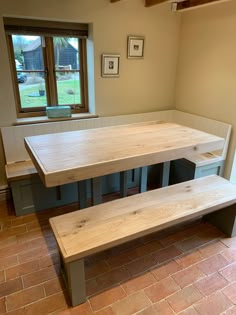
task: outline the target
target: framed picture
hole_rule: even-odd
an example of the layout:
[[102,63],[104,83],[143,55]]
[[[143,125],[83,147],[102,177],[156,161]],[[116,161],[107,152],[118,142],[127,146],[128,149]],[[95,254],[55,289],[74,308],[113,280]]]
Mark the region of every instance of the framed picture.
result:
[[103,54],[102,57],[102,77],[119,77],[120,59],[120,55],[114,54]]
[[140,36],[129,36],[128,39],[128,58],[143,58],[144,56],[144,37]]

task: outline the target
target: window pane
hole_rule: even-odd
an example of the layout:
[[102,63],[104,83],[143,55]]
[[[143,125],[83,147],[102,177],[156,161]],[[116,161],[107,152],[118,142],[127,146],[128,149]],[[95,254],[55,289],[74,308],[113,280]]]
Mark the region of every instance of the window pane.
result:
[[35,36],[13,35],[12,37],[15,62],[17,76],[17,80],[20,98],[21,107],[23,110],[27,108],[43,107],[47,106],[47,102],[45,86],[45,76],[43,55],[42,44],[42,40],[40,36]]
[[44,70],[44,65],[42,47],[42,41],[43,39],[39,36],[31,36],[17,35],[13,35],[12,38],[13,42],[13,46],[15,58],[16,66],[21,67],[25,70],[29,71],[36,70]]
[[[47,105],[47,95],[45,85],[45,81],[43,77],[37,72],[35,73],[31,72],[27,77],[27,81],[24,83],[18,83],[19,85],[20,98],[21,104],[21,108],[23,109],[27,108],[42,107],[46,107]],[[26,83],[30,80],[31,84]]]
[[58,70],[79,70],[79,40],[78,38],[66,37],[54,37],[53,39],[54,49],[55,69]]
[[81,104],[81,98],[80,81],[79,72],[75,72],[71,71],[72,72],[66,73],[56,72],[57,80],[58,103],[60,105],[72,105]]
[[[20,95],[21,107],[22,109],[29,108],[34,109],[32,108],[39,107],[46,107],[47,105],[47,99],[46,94],[45,81],[43,75],[45,74],[36,72],[31,72],[29,75],[27,72],[27,81],[24,83],[20,83],[18,79],[18,83]],[[22,72],[21,75],[24,75],[24,72]]]

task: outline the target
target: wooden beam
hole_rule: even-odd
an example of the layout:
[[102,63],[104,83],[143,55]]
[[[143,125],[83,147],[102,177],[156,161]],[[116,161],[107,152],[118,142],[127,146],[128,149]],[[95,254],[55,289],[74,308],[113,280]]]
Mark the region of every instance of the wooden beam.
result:
[[169,0],[145,0],[145,7],[149,7],[159,4],[164,3],[162,2],[166,2]]
[[209,5],[215,3],[224,2],[221,0],[187,0],[185,1],[176,3],[177,7],[176,6],[176,11],[185,10],[199,6],[205,5]]

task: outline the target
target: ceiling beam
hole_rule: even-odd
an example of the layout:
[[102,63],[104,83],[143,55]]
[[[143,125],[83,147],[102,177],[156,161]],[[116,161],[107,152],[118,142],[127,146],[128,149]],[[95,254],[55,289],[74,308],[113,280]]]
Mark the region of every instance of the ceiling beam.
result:
[[208,5],[219,2],[222,2],[222,0],[187,0],[185,1],[176,3],[176,11],[185,10],[199,6]]
[[167,0],[145,0],[145,7],[149,7],[165,2],[169,1]]

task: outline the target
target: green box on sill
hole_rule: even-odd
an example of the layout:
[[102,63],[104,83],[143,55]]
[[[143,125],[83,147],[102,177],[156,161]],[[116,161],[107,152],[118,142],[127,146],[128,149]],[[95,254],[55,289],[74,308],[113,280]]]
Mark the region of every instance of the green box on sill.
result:
[[67,118],[71,117],[71,110],[70,106],[53,106],[49,107],[46,107],[46,111],[48,118]]

